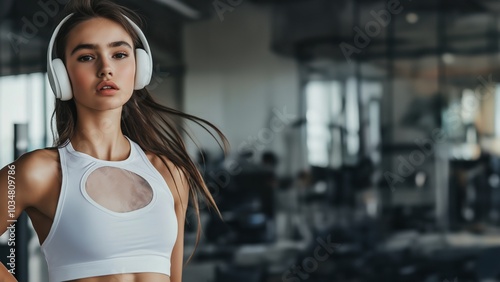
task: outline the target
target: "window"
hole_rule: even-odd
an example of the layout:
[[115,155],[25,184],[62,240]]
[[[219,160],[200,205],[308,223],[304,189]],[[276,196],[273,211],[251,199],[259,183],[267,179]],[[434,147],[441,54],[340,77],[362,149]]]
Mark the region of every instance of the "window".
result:
[[[310,81],[305,88],[305,93],[307,108],[307,128],[306,132],[308,161],[310,165],[322,167],[338,168],[344,165],[355,165],[363,157],[371,159],[375,164],[381,161],[380,148],[381,139],[380,126],[380,100],[382,96],[382,84],[377,81],[362,81],[358,88],[358,81],[354,78],[348,78],[345,82],[324,80]],[[362,95],[357,95],[359,90]],[[361,143],[363,137],[363,149]]]
[[342,106],[342,99],[339,81],[310,81],[306,87],[307,119],[307,140],[308,160],[311,165],[323,167],[331,166],[336,167],[340,166],[342,162],[341,129],[343,123]]
[[29,142],[26,150],[30,151],[52,145],[52,135],[50,131],[50,117],[53,111],[54,105],[54,99],[47,80],[45,73],[34,73],[32,74],[9,76],[4,76],[0,77],[0,144],[0,163],[2,167],[8,163],[14,160],[14,124],[28,124],[28,130]]

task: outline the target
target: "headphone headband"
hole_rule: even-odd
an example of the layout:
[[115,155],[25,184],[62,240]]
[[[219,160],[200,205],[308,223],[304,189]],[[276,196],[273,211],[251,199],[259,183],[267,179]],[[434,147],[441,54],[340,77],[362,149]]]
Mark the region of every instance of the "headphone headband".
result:
[[[149,44],[143,32],[131,19],[124,15],[123,15],[131,25],[134,30],[137,34],[146,52],[140,48],[136,48],[136,70],[136,82],[135,89],[142,89],[151,81],[153,61]],[[57,98],[64,100],[68,100],[71,99],[71,93],[67,94],[62,88],[67,88],[60,84],[64,84],[64,78],[60,78],[58,74],[59,70],[56,71],[54,67],[54,61],[59,59],[52,59],[52,55],[55,41],[60,30],[64,23],[68,21],[75,13],[71,13],[64,18],[56,27],[50,39],[47,54],[47,72],[50,85]],[[147,60],[147,62],[139,64],[142,60]],[[145,57],[143,53],[147,54]]]

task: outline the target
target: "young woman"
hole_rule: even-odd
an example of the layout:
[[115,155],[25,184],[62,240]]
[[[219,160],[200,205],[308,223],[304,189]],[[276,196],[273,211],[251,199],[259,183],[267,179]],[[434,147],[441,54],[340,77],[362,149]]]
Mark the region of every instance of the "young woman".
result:
[[[108,1],[98,0],[74,0],[67,4],[64,18],[55,30],[48,50],[48,70],[49,80],[56,96],[55,116],[58,135],[55,139],[55,147],[37,150],[27,153],[0,171],[0,206],[6,209],[0,213],[0,233],[6,231],[10,220],[18,217],[22,211],[26,211],[32,222],[48,264],[50,281],[102,282],[100,281],[178,282],[182,280],[184,224],[189,198],[198,212],[198,196],[204,197],[217,211],[215,203],[194,163],[189,156],[175,120],[181,117],[216,130],[225,148],[227,142],[222,133],[209,122],[174,110],[156,103],[145,88],[151,78],[152,68],[151,53],[146,39],[136,24],[138,18],[131,11]],[[0,268],[0,281],[16,281],[3,264]],[[15,201],[14,218],[10,217],[6,207]]]

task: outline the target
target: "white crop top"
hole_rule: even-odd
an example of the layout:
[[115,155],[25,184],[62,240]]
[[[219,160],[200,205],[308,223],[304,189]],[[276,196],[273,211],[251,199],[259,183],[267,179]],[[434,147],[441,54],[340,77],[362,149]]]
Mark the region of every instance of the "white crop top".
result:
[[170,275],[170,260],[173,247],[177,237],[177,219],[175,213],[173,196],[162,175],[158,172],[138,145],[127,137],[131,145],[131,150],[128,158],[122,161],[110,161],[100,160],[81,152],[76,152],[69,141],[67,146],[58,148],[60,157],[62,176],[62,186],[53,223],[46,239],[41,246],[47,262],[50,282],[56,282],[98,276],[115,274],[152,272]]

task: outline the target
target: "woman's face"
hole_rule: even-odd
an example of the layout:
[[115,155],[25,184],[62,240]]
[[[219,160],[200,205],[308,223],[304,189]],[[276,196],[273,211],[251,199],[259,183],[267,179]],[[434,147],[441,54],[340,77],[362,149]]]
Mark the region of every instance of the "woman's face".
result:
[[135,73],[135,56],[132,38],[120,24],[105,18],[93,18],[79,24],[70,31],[66,44],[65,55],[65,63],[72,86],[74,100],[77,105],[96,110],[106,110],[119,108],[129,100],[133,92]]

